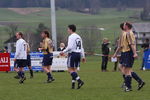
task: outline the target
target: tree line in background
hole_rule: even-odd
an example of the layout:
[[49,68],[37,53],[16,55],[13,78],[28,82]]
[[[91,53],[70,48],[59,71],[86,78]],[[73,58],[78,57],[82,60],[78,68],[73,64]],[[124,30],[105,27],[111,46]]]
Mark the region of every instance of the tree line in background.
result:
[[[138,7],[136,8],[143,7],[144,5],[146,0],[55,0],[56,2],[57,7],[63,8],[76,9],[84,7],[85,8],[98,7],[96,6],[105,7],[117,7],[115,6],[120,5],[128,7]],[[50,0],[0,0],[0,7],[49,7]]]
[[[143,12],[141,14],[141,19],[146,20],[150,20],[150,0],[55,0],[56,2],[56,10],[60,8],[71,10],[83,13],[94,14],[99,14],[102,7],[103,8],[117,8],[118,11],[123,11],[127,8],[144,8]],[[0,7],[12,7],[16,8],[33,7],[50,7],[50,0],[0,0]]]

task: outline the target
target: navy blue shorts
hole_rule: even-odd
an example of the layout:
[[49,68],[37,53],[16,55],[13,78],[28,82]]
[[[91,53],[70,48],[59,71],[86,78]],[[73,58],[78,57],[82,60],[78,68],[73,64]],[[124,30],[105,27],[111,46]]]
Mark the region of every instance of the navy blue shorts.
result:
[[69,53],[68,57],[67,66],[70,67],[76,68],[80,66],[81,57],[81,53],[79,53],[71,52],[73,53]]
[[27,65],[26,64],[27,60],[21,59],[17,59],[15,62],[15,67],[26,67]]
[[27,55],[27,66],[31,66],[31,56],[29,55]]
[[43,66],[51,66],[52,64],[53,58],[53,54],[51,53],[47,54],[44,54],[43,60],[42,63]]
[[131,51],[127,51],[129,52],[122,52],[121,55],[120,60],[120,64],[125,67],[129,67],[130,68],[131,66],[131,69],[134,63],[134,61],[133,52]]

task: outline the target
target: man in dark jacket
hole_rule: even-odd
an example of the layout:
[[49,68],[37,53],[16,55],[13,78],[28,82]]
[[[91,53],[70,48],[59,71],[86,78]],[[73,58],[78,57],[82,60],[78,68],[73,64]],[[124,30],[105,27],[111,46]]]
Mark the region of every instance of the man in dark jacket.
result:
[[109,40],[106,38],[103,39],[102,48],[102,61],[101,68],[102,72],[106,72],[107,70],[108,56],[110,51],[108,46],[109,44]]

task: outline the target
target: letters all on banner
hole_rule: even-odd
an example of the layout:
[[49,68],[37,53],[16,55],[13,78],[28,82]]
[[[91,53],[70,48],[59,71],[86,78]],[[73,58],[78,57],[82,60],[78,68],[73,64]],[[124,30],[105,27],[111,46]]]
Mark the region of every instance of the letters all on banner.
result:
[[8,53],[0,53],[0,71],[10,71],[10,54]]

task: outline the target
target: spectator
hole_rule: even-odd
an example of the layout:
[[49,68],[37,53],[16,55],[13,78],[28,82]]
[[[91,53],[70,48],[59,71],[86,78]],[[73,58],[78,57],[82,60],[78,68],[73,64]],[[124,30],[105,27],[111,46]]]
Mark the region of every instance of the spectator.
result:
[[102,61],[101,68],[102,72],[106,72],[107,70],[108,56],[110,51],[108,46],[109,44],[109,40],[106,38],[103,39],[102,48]]
[[146,39],[146,34],[144,33],[143,32],[142,43],[144,43]]
[[60,46],[57,51],[63,51],[65,48],[65,44],[64,43],[60,43]]
[[[119,57],[117,57],[117,61],[115,62],[114,63],[114,67],[113,71],[117,71],[118,64],[119,60]],[[119,37],[118,37],[115,42],[115,43],[114,47],[115,45],[114,52],[117,50],[119,39]]]
[[[150,44],[148,37],[147,40],[146,38],[144,42],[141,46],[141,47],[143,50],[142,49],[143,52],[143,56],[144,54],[144,50],[145,52],[148,48],[149,50]],[[142,62],[141,70],[143,70],[144,64],[144,56]]]
[[8,47],[6,45],[3,50],[5,50],[2,52],[7,53],[8,53]]

